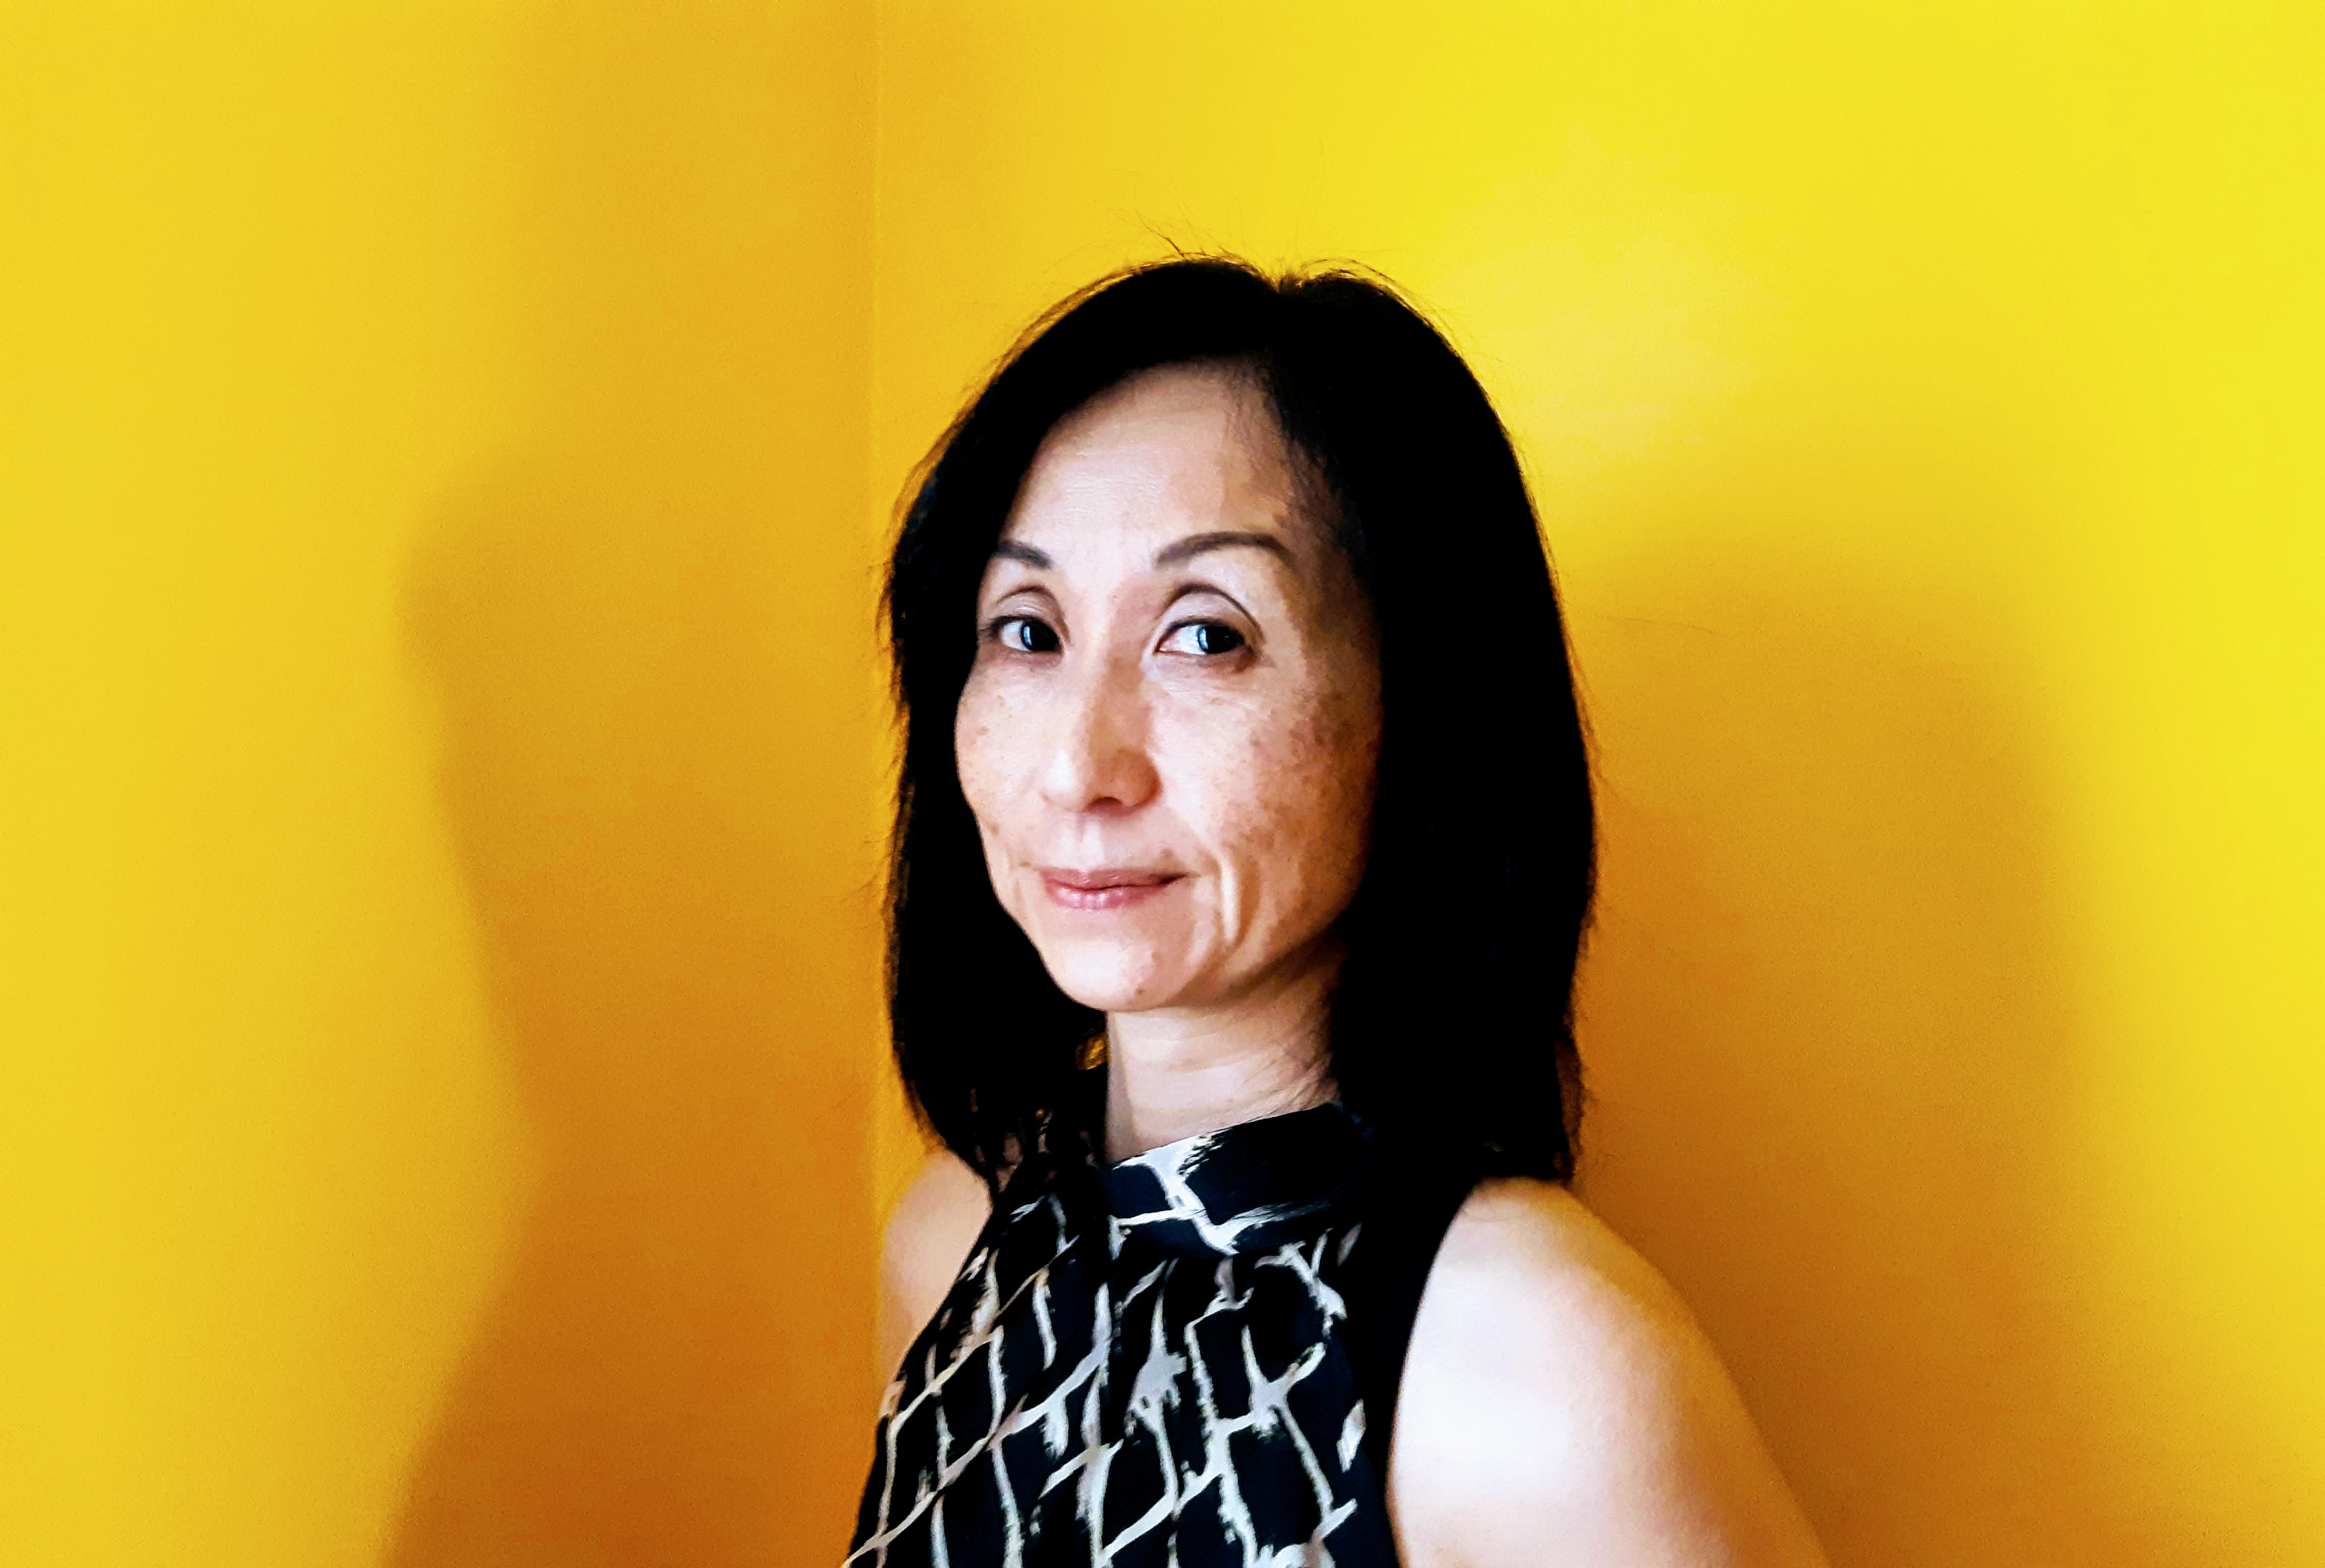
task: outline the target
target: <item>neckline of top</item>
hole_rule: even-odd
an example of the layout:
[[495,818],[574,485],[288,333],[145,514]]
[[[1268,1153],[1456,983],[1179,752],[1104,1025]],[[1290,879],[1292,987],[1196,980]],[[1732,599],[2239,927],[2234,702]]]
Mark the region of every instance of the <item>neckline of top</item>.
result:
[[1125,1233],[1144,1236],[1170,1251],[1227,1255],[1271,1249],[1313,1234],[1328,1225],[1362,1181],[1370,1142],[1363,1124],[1338,1099],[1291,1112],[1242,1122],[1175,1141],[1108,1164],[1091,1160],[1110,1216]]

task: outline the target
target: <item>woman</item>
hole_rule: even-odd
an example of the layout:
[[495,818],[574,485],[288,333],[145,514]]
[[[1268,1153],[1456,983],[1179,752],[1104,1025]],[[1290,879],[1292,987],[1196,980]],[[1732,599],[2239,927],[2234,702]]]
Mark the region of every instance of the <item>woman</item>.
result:
[[892,562],[888,603],[905,729],[892,891],[891,1022],[903,1080],[942,1144],[892,1219],[884,1256],[884,1357],[899,1370],[885,1401],[850,1564],[1818,1564],[1820,1553],[1713,1354],[1664,1283],[1569,1193],[1579,1102],[1570,997],[1594,863],[1588,761],[1552,580],[1516,459],[1480,387],[1442,337],[1382,285],[1342,272],[1273,281],[1236,262],[1190,259],[1132,272],[1071,300],[1023,343],[941,442],[910,508]]

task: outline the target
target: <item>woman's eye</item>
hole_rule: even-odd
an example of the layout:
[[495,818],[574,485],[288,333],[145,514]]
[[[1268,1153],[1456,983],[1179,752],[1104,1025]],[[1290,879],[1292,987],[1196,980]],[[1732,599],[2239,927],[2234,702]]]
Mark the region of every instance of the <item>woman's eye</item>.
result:
[[1198,621],[1181,624],[1172,628],[1162,644],[1162,651],[1175,654],[1215,657],[1239,650],[1246,645],[1246,640],[1241,633],[1225,623],[1215,621]]
[[1038,619],[1029,617],[1005,617],[991,624],[990,633],[1001,645],[1013,651],[1033,654],[1044,654],[1057,651],[1061,645],[1055,630]]

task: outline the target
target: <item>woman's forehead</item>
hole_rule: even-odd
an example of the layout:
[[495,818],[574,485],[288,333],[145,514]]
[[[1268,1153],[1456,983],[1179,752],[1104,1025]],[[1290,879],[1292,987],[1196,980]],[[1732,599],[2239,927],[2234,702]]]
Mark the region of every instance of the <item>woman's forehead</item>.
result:
[[1181,534],[1227,527],[1292,534],[1301,524],[1292,463],[1263,394],[1249,374],[1224,366],[1184,366],[1150,371],[1122,385],[1061,421],[1038,452],[1004,537],[1064,545],[1098,529],[1115,534],[1136,534],[1151,545]]

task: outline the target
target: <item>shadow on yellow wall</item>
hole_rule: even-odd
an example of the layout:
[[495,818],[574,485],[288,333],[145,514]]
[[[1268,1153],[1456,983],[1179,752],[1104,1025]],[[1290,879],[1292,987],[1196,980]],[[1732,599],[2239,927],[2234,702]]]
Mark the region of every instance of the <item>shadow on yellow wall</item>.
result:
[[862,1422],[870,1258],[863,1141],[868,1080],[862,994],[867,899],[825,871],[831,814],[800,803],[832,782],[829,694],[780,674],[819,663],[822,651],[785,646],[821,617],[790,602],[753,517],[688,515],[717,496],[640,497],[582,459],[538,487],[491,487],[476,495],[417,573],[415,617],[447,707],[445,801],[476,897],[490,986],[540,1151],[535,1201],[505,1277],[421,1458],[393,1563],[421,1565],[568,1553],[631,1563],[812,1559],[857,1481],[863,1453],[830,1435]]
[[836,1557],[868,1451],[873,1236],[866,1135],[877,1052],[871,759],[879,723],[870,668],[870,533],[861,517],[861,280],[848,271],[856,191],[814,155],[860,134],[832,102],[766,91],[766,61],[831,73],[793,31],[812,21],[736,15],[688,30],[569,7],[535,39],[536,276],[563,396],[538,448],[445,501],[412,567],[408,615],[414,650],[442,704],[441,798],[475,903],[492,1000],[539,1151],[533,1201],[511,1262],[421,1452],[389,1561],[399,1568],[485,1562],[807,1563]]
[[1605,819],[1602,898],[1579,1006],[1592,1095],[1582,1188],[1593,1204],[1673,1276],[1720,1344],[1838,1563],[2084,1564],[2121,1568],[2291,1561],[2283,1499],[2299,1495],[2309,1454],[2292,1433],[2155,1425],[2156,1368],[2126,1363],[2093,1325],[2126,1313],[2084,1230],[2098,1194],[2078,1154],[2089,1050],[2063,901],[2057,786],[2032,736],[2025,656],[1978,598],[1803,544],[1820,533],[1922,533],[1955,519],[2041,530],[2057,507],[1998,456],[1933,450],[1930,434],[1863,428],[1817,451],[1717,443],[1592,503],[1595,523],[1626,516],[1642,537],[1696,539],[1695,550],[1619,549],[1600,559],[1575,636],[1596,728]]
[[[1586,616],[1577,634],[1602,742],[1606,890],[1580,1003],[1593,1097],[1584,1189],[1594,1204],[1675,1277],[1721,1345],[1839,1562],[2163,1564],[2188,1561],[2189,1542],[2126,1531],[2120,1480],[2084,1448],[2089,1414],[2070,1385],[2076,1365],[2053,1215],[2075,1041],[2052,918],[2045,809],[2012,703],[1984,668],[1994,650],[1908,644],[1883,624],[1901,605],[1829,597],[1833,564],[1777,552],[1639,561],[1611,597],[1657,606],[1653,616]],[[1943,603],[1904,608],[1906,622],[1946,618]],[[1728,476],[1734,503],[1751,506],[1749,473]]]

